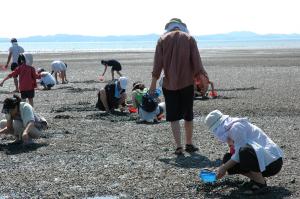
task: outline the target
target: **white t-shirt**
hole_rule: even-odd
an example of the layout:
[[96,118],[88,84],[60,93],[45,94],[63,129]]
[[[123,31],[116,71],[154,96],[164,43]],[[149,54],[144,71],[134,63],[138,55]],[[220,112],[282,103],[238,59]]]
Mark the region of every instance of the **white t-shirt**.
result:
[[[20,115],[20,119],[23,123],[23,126],[26,127],[29,122],[33,122],[35,121],[34,114],[34,110],[30,104],[25,102],[20,102],[20,108],[19,106]],[[10,114],[7,114],[5,115],[7,120],[11,120],[12,119]]]
[[24,53],[24,49],[15,42],[11,44],[13,45],[9,48],[8,52],[9,50],[9,53],[12,53],[12,63],[17,63],[18,59],[20,53]]
[[41,83],[42,81],[45,85],[45,86],[53,84],[51,85],[54,85],[56,84],[55,78],[48,72],[41,72]]
[[65,66],[64,62],[57,60],[59,61],[54,61],[51,63],[51,67],[52,71],[57,72],[66,71],[66,64]]

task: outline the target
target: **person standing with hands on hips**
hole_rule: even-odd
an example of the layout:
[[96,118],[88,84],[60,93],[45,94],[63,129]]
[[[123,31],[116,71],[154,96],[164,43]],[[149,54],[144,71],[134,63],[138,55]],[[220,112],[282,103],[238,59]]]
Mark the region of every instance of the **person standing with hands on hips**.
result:
[[207,74],[202,64],[196,41],[189,33],[186,25],[179,18],[173,18],[166,24],[165,28],[166,32],[160,38],[157,43],[155,52],[154,63],[152,74],[152,80],[150,88],[150,93],[154,93],[156,88],[156,84],[161,74],[162,70],[164,71],[164,76],[162,88],[165,100],[166,108],[166,120],[170,122],[176,145],[175,155],[183,155],[183,150],[181,142],[181,129],[179,120],[184,119],[185,137],[186,144],[185,149],[186,152],[194,152],[200,150],[192,144],[193,125],[193,108],[194,86],[194,79],[203,82],[203,92],[205,93],[208,87]]

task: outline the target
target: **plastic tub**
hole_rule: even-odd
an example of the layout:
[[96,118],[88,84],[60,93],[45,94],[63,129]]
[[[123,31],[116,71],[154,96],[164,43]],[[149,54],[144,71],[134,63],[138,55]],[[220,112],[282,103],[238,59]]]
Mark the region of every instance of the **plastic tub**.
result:
[[206,169],[202,169],[199,174],[199,178],[205,183],[212,183],[216,182],[216,173],[210,170]]

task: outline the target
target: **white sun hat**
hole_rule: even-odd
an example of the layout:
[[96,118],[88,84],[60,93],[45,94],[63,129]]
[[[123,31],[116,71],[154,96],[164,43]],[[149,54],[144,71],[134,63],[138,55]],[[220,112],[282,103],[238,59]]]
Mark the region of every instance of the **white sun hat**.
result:
[[210,112],[206,117],[204,122],[211,132],[212,132],[223,122],[230,116],[228,115],[223,115],[221,111],[217,110],[213,110],[215,111]]

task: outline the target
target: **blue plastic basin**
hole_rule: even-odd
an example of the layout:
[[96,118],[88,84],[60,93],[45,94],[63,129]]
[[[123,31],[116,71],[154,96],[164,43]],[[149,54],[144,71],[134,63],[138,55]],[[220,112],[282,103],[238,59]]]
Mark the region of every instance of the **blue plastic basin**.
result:
[[216,182],[216,173],[212,171],[206,169],[202,169],[204,170],[201,170],[199,174],[199,178],[205,183],[211,183]]

